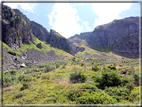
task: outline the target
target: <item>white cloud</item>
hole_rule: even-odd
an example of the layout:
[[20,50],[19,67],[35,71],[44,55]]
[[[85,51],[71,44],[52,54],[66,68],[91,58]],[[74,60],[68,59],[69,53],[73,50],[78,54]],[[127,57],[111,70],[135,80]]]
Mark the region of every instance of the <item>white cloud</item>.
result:
[[18,9],[18,5],[19,6],[24,10],[34,13],[34,10],[33,10],[36,5],[36,3],[4,3],[4,5],[6,5],[14,9]]
[[86,21],[81,23],[84,24],[86,26],[86,30],[89,31],[93,30],[88,26],[88,21]]
[[78,34],[82,32],[83,31],[83,27],[79,25],[79,23],[77,22],[81,21],[81,20],[77,14],[78,13],[77,9],[72,6],[68,3],[55,3],[55,6],[54,4],[52,12],[48,15],[49,19],[49,23],[51,27],[52,25],[52,29],[56,30],[58,32],[63,36],[67,38],[73,36],[73,35],[78,33]]
[[105,24],[110,22],[114,20],[115,19],[120,19],[119,14],[123,11],[130,8],[131,7],[131,3],[93,3],[92,6],[92,10],[98,15],[99,19],[95,18],[95,21],[93,26],[94,28],[98,26],[99,25]]

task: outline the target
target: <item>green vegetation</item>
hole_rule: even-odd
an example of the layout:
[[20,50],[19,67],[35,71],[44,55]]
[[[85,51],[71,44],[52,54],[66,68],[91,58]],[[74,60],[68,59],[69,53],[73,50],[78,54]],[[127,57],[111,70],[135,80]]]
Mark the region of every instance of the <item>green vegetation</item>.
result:
[[102,72],[100,77],[98,76],[94,76],[96,77],[92,76],[94,77],[94,81],[98,83],[97,86],[98,88],[105,89],[103,88],[108,87],[119,86],[121,83],[120,76],[119,76],[117,71],[115,71],[108,69],[105,68]]
[[10,53],[12,55],[16,56],[16,51],[8,51],[8,53]]
[[[2,42],[3,48],[4,50],[5,48],[8,52],[9,53],[12,55],[17,56],[15,55],[19,55],[22,54],[18,51],[20,50],[12,50],[9,46]],[[1,44],[1,40],[0,42]]]
[[49,80],[50,76],[51,75],[44,75],[40,78]]
[[[112,54],[111,47],[107,47],[99,45],[94,46],[94,49],[89,48],[86,40],[89,35],[85,35],[81,39],[77,38],[70,39],[70,42],[77,39],[77,42],[73,44],[77,46],[75,51],[79,51],[74,56],[58,48],[59,47],[55,48],[46,42],[43,42],[38,39],[31,33],[33,41],[28,44],[22,44],[22,47],[18,49],[11,49],[9,46],[2,42],[3,48],[5,51],[12,55],[14,60],[15,56],[19,58],[20,54],[23,54],[19,51],[27,52],[27,49],[32,49],[37,50],[44,53],[49,59],[52,55],[53,60],[47,60],[48,62],[41,62],[29,64],[30,60],[32,63],[32,58],[23,59],[21,62],[24,62],[27,68],[21,68],[14,70],[6,71],[2,73],[3,93],[3,104],[98,104],[98,106],[102,104],[109,104],[114,106],[120,104],[139,104],[140,100],[140,92],[141,84],[138,83],[140,78],[139,73],[139,59],[132,59],[126,58]],[[22,25],[25,30],[32,30],[30,25],[29,27],[29,21],[22,13],[17,10],[13,10],[21,16],[16,15],[10,8],[3,6],[2,13],[5,13],[5,20],[3,20],[4,24],[9,24],[15,31],[16,35],[13,42],[17,42],[17,40],[22,38],[22,31],[17,30],[17,27]],[[57,37],[58,41],[61,41],[61,36],[59,33],[54,33]],[[42,47],[41,49],[37,48],[36,45],[41,43]],[[6,55],[2,55],[2,61],[8,57]],[[115,22],[113,22],[102,26],[104,28]],[[41,36],[45,33],[40,29],[42,34]],[[60,46],[64,46],[61,42]],[[68,46],[64,49],[68,50]],[[63,42],[65,38],[64,37],[62,40]],[[124,57],[124,53],[121,53]],[[15,66],[15,63],[11,65]],[[97,28],[102,27],[98,26]],[[10,65],[10,69],[12,68]]]
[[20,92],[21,91],[28,88],[28,84],[24,82],[21,84],[24,85],[20,88]]
[[92,67],[93,72],[94,71],[98,71],[99,69],[98,64],[97,64],[93,66]]
[[[111,63],[101,65],[102,61],[104,62],[106,60],[96,59],[87,59],[82,62],[79,58],[71,58],[66,62],[68,60],[53,62],[55,63],[46,63],[38,64],[38,66],[32,66],[35,68],[23,68],[19,71],[13,71],[3,74],[4,94],[3,98],[4,100],[4,104],[46,104],[139,104],[139,87],[140,89],[139,82],[139,73],[133,71],[138,71],[139,69],[138,65],[137,65],[129,66],[127,65],[119,66],[123,59],[117,63],[112,62]],[[33,72],[34,69],[40,69],[44,71]],[[125,77],[122,70],[126,70]],[[22,74],[24,70],[25,74]],[[74,63],[72,66],[72,61]],[[98,72],[93,72],[96,71]],[[75,59],[75,63],[74,60]]]
[[84,83],[86,80],[87,78],[88,77],[80,72],[78,73],[71,73],[69,79],[70,77],[70,79],[73,83],[77,82],[81,83],[79,82]]
[[57,67],[56,66],[49,64],[48,63],[45,67],[45,72],[48,72],[53,70]]
[[58,68],[62,65],[60,63],[56,63],[56,68]]
[[14,75],[16,74],[16,70],[14,70],[10,71],[11,74]]
[[75,62],[76,60],[75,56],[74,58],[73,56],[72,61]]

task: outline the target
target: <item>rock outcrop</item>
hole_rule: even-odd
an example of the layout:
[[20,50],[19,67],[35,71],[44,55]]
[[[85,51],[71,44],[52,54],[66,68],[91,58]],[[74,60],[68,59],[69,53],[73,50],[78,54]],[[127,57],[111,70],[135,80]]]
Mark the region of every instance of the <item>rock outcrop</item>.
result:
[[35,36],[40,40],[45,42],[49,40],[49,38],[50,32],[45,28],[41,25],[33,21],[31,21],[31,25],[34,36]]
[[72,50],[69,40],[68,40],[62,36],[57,32],[55,30],[51,29],[50,31],[49,40],[47,41],[50,45],[51,43],[51,46],[61,49],[69,53],[73,52],[72,51]]
[[81,33],[80,35],[76,35],[68,39],[74,39],[72,38],[78,37],[79,39],[86,40],[87,44],[88,42],[88,47],[89,47],[96,50],[101,51],[111,51],[117,54],[119,54],[127,56],[134,58],[138,58],[139,56],[139,17],[131,17],[127,18],[119,20],[115,20],[110,23],[103,25],[101,25],[95,28],[93,32],[91,32]]
[[22,47],[22,43],[25,44],[30,44],[30,42],[33,42],[35,38],[32,32],[30,20],[17,9],[12,10],[10,7],[3,5],[2,8],[3,12],[2,17],[3,18],[2,21],[2,41],[12,48],[18,48]]
[[37,48],[42,49],[42,47],[41,43],[37,44],[36,47],[39,47]]

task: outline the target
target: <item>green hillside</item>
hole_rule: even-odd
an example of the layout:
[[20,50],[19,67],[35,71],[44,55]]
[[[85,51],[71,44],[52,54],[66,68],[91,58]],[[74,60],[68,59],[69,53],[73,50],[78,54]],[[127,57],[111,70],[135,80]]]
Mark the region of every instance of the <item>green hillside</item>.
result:
[[[28,69],[26,68],[22,68],[17,71],[11,71],[8,73],[3,73],[4,84],[3,95],[3,103],[6,104],[139,104],[139,91],[140,87],[138,83],[139,83],[139,71],[138,60],[127,60],[128,62],[124,62],[124,59],[120,59],[119,63],[114,63],[102,65],[99,64],[104,62],[101,60],[97,64],[97,59],[93,59],[89,60],[81,61],[74,57],[67,62],[65,60],[64,62],[60,61],[52,63],[43,63]],[[131,65],[128,63],[133,61],[133,63],[130,63]],[[40,70],[37,73],[36,70]],[[121,64],[124,63],[124,65]]]
[[[38,50],[45,53],[45,55],[47,51],[48,53],[50,50],[54,50],[56,54],[57,55],[63,57],[69,56],[67,57],[71,58],[73,56],[68,53],[60,49],[49,46],[51,45],[46,42],[41,41],[37,38],[35,36],[36,40],[34,42],[35,44],[32,43],[32,41],[30,45],[26,44],[22,44],[22,47],[21,48],[12,50],[9,46],[4,43],[3,44],[3,49],[7,49],[9,51],[7,52],[12,52],[18,55],[19,54],[20,55],[21,54],[20,50],[24,52],[26,52],[27,49],[33,49]],[[41,43],[42,47],[42,49],[40,49],[37,47],[35,46],[38,44]]]

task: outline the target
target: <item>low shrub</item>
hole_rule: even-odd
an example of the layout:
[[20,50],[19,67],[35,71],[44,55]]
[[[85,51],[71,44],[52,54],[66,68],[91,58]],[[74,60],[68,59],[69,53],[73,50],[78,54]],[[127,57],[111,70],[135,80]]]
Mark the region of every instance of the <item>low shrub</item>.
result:
[[121,79],[121,86],[125,86],[129,81],[129,78],[127,78],[125,77]]
[[137,86],[139,86],[139,74],[136,74],[136,72],[133,76],[134,80],[134,84]]
[[40,78],[49,80],[50,76],[51,75],[44,75]]
[[133,90],[135,86],[136,85],[132,82],[128,82],[126,85],[126,86],[128,90],[129,91]]
[[112,70],[116,70],[116,67],[114,66],[108,66],[108,68],[110,68]]
[[85,62],[84,64],[82,61],[81,66],[85,66]]
[[11,72],[10,70],[10,74],[15,75],[16,74],[16,70],[12,70]]
[[18,78],[19,81],[21,82],[25,77],[25,75],[20,75]]
[[9,74],[5,74],[3,77],[3,86],[6,87],[7,87],[16,83],[18,83],[17,79],[15,75],[12,75],[8,73]]
[[62,65],[60,63],[56,63],[56,68],[58,68]]
[[73,56],[72,61],[75,62],[76,60],[75,56],[74,58]]
[[76,103],[77,104],[113,104],[117,102],[117,100],[112,97],[108,95],[103,93],[104,92],[96,91],[88,91],[91,89],[87,89],[87,88],[86,86],[86,90],[79,90],[81,89],[74,90],[70,90],[67,96],[68,99]]
[[32,81],[32,78],[30,77],[26,77],[22,79],[22,82],[28,82]]
[[99,69],[98,64],[97,64],[93,66],[92,67],[93,72],[94,71],[98,71]]
[[139,94],[140,90],[139,92],[139,87],[134,87],[134,89],[132,90],[128,100],[132,102],[139,101],[140,97],[140,92]]
[[120,85],[121,84],[121,80],[119,75],[118,75],[117,71],[115,71],[110,69],[106,69],[104,70],[103,70],[100,77],[98,76],[97,75],[94,79],[95,82],[97,82],[97,87],[103,89],[107,86],[107,87],[116,86]]
[[121,87],[108,87],[110,88],[106,88],[105,91],[106,93],[114,98],[119,102],[121,100],[128,100],[130,92],[129,92],[127,88]]
[[65,63],[62,67],[62,69],[65,69],[66,67]]
[[76,99],[76,102],[80,104],[113,104],[117,102],[117,100],[106,94],[99,92],[93,92],[90,94],[85,95],[87,96],[82,96]]
[[20,92],[21,91],[28,88],[28,84],[24,82],[21,84],[24,85],[20,88]]
[[78,73],[71,73],[69,79],[70,77],[70,80],[74,83],[82,82],[80,83],[82,83],[86,81],[87,78],[88,77],[80,72]]
[[45,73],[53,70],[56,68],[55,66],[48,64],[45,66]]

